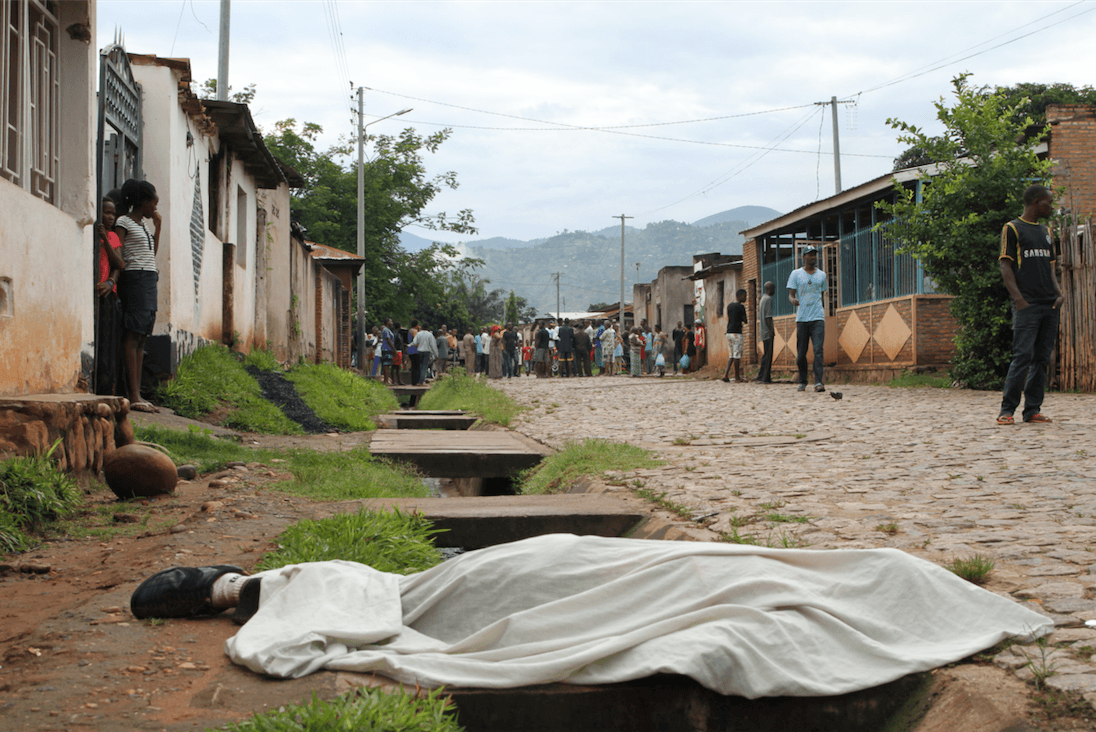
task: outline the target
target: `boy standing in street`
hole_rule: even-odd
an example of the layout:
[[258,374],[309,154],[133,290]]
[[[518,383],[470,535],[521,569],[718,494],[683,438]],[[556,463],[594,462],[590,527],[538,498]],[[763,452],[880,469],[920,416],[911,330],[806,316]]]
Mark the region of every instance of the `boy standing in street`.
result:
[[733,381],[740,383],[742,379],[740,367],[743,349],[743,326],[747,321],[747,312],[744,304],[747,297],[746,289],[739,289],[736,293],[736,301],[727,305],[727,326],[726,337],[728,348],[728,361],[722,381],[728,382],[733,380],[728,378],[733,364],[735,375]]
[[809,343],[813,349],[813,372],[815,380],[814,392],[825,392],[823,381],[823,357],[825,330],[825,315],[822,295],[828,290],[826,273],[817,267],[818,250],[811,245],[802,251],[803,266],[792,272],[787,283],[789,301],[797,308],[796,322],[797,332],[797,363],[799,379],[798,391],[805,391],[807,387],[807,363],[806,354]]
[[759,301],[757,318],[758,336],[763,344],[763,354],[759,370],[755,381],[762,383],[772,383],[771,371],[774,349],[774,337],[772,296],[775,292],[775,284],[769,281],[764,283],[764,294]]
[[1055,272],[1055,259],[1049,231],[1045,225],[1037,223],[1039,219],[1049,217],[1053,211],[1053,197],[1048,189],[1040,185],[1031,185],[1023,193],[1024,211],[1020,218],[1011,221],[1003,227],[999,263],[1003,281],[1012,298],[1013,316],[1013,336],[1012,359],[1004,385],[1002,402],[997,425],[1014,425],[1013,413],[1024,395],[1023,421],[1033,423],[1048,423],[1053,421],[1040,413],[1047,375],[1047,367],[1057,339],[1059,310],[1064,300]]

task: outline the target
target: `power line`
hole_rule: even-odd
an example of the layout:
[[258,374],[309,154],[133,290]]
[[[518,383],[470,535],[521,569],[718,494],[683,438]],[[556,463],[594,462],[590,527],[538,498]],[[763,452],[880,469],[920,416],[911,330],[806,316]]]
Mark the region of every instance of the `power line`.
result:
[[[884,83],[848,96],[847,99],[875,91],[913,79],[943,68],[952,64],[967,60],[1018,41],[1096,10],[1096,6],[1011,39],[968,55],[953,59],[954,54],[937,61]],[[1064,12],[1084,3],[1089,0],[1080,0],[1073,4],[1050,13],[1004,33],[958,52],[962,53],[1029,27],[1059,13]]]
[[782,132],[768,146],[757,149],[765,151],[760,154],[756,154],[737,164],[728,171],[702,187],[698,190],[666,205],[638,214],[638,216],[644,217],[657,212],[676,205],[696,196],[705,194],[735,177],[743,172],[766,156],[770,152],[776,150],[778,145],[793,134],[815,115],[820,113],[820,108],[816,108],[811,104],[812,109],[789,128]]
[[[812,105],[798,105],[774,109],[697,119],[627,125],[575,125],[567,123],[557,122],[480,109],[422,98],[389,91],[366,87],[371,91],[421,102],[489,115],[502,117],[572,129],[583,130],[606,130],[699,123],[766,114],[801,108]],[[531,129],[529,128],[500,128],[484,127],[483,129],[501,130],[510,129]]]

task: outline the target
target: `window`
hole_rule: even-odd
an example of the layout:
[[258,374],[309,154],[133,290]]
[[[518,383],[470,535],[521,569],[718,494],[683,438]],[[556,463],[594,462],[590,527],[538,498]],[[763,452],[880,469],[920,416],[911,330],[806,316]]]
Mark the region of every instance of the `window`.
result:
[[0,176],[51,203],[56,203],[58,166],[59,28],[57,3],[38,0],[0,0],[0,20],[3,26],[0,38],[0,161]]
[[236,245],[237,263],[242,267],[247,267],[248,231],[248,199],[247,194],[242,187],[237,186],[237,207],[236,216],[237,220]]

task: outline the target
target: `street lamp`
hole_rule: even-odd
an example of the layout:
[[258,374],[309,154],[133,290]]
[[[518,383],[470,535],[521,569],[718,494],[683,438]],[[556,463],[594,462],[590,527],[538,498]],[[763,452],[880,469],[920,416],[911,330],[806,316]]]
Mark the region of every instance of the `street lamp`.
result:
[[[358,256],[364,259],[365,250],[364,233],[364,166],[363,162],[364,154],[365,129],[369,126],[378,122],[411,112],[411,107],[375,120],[363,125],[364,107],[364,88],[358,87],[358,151],[357,174],[357,252]],[[365,336],[364,307],[364,273],[359,270],[357,292],[358,305],[357,309],[358,321],[358,369],[366,370],[361,358],[364,351]]]

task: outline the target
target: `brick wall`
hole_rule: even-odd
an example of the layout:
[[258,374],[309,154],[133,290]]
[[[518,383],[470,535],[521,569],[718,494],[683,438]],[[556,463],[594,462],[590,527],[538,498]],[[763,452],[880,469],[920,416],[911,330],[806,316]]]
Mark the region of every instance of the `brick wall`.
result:
[[745,242],[743,246],[743,262],[740,287],[747,289],[748,293],[757,295],[748,297],[747,302],[748,323],[744,332],[744,363],[760,364],[761,343],[758,339],[757,316],[757,303],[762,294],[763,282],[760,282],[760,246],[756,239],[752,239]]
[[1052,105],[1047,106],[1047,120],[1051,127],[1049,155],[1057,164],[1053,171],[1053,186],[1065,188],[1065,193],[1055,202],[1081,217],[1096,215],[1096,107],[1076,105]]
[[[955,354],[954,339],[957,326],[950,312],[951,297],[942,295],[922,295],[893,299],[857,306],[838,309],[836,316],[827,320],[826,342],[828,354],[836,353],[836,366],[827,366],[827,371],[858,370],[886,367],[906,368],[915,366],[947,364]],[[774,367],[786,371],[795,371],[795,315],[774,318],[774,329],[787,344],[774,360]],[[855,314],[868,336],[856,361],[838,344]],[[889,333],[901,333],[902,328],[894,318],[896,314],[910,333],[892,359],[875,337],[878,330],[882,334],[880,326],[893,310],[889,318]],[[835,360],[827,356],[827,365]],[[831,343],[837,345],[836,349],[830,350]]]

